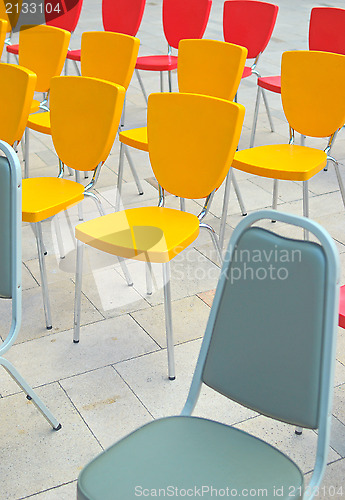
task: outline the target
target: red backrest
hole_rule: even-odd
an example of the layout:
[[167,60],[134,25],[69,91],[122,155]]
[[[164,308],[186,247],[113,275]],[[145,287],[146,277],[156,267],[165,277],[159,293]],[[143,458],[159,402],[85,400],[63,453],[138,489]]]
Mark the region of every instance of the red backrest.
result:
[[312,9],[310,18],[309,31],[309,49],[313,50],[345,54],[345,9],[324,7],[317,7]]
[[183,39],[198,39],[202,38],[206,28],[212,4],[212,0],[163,0],[163,25],[164,33],[169,45],[176,49],[178,48],[179,41]]
[[82,7],[83,0],[44,0],[45,8],[45,21],[47,25],[64,29],[72,33],[75,29],[77,25],[80,15]]
[[223,25],[224,41],[232,43],[248,48],[248,59],[256,58],[266,47],[271,37],[275,24],[278,12],[278,6],[273,4],[252,0],[228,0],[224,2],[223,21]]
[[120,33],[132,36],[136,36],[143,16],[146,0],[102,0],[102,12],[103,26],[105,31],[108,31]]

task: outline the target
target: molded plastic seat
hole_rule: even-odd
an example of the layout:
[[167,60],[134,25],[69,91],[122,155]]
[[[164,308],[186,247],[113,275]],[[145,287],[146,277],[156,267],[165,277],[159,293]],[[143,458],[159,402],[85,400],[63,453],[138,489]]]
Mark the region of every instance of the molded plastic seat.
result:
[[[331,52],[341,54],[345,54],[345,37],[344,33],[345,19],[345,9],[329,7],[314,7],[311,11],[309,27],[309,50]],[[250,147],[254,146],[255,135],[257,123],[261,93],[260,89],[264,89],[276,93],[281,93],[281,77],[280,76],[271,76],[258,78],[257,84],[258,86],[257,97],[250,142]]]
[[[177,49],[181,39],[198,39],[202,38],[206,28],[212,3],[212,0],[163,0],[162,9],[162,17],[164,34],[168,44],[168,55],[141,56],[137,58],[136,70],[161,71],[161,91],[163,91],[163,86],[162,71],[168,71],[169,92],[172,92],[171,75],[171,71],[177,68],[177,56],[171,55],[171,48]],[[144,96],[147,102],[146,93],[139,73],[136,71],[141,88]]]
[[[80,301],[82,273],[82,246],[79,241],[106,252],[122,257],[146,261],[149,265],[153,262],[163,262],[163,270],[169,379],[175,379],[169,276],[169,261],[194,241],[199,233],[199,226],[208,229],[221,261],[221,255],[216,235],[211,227],[201,221],[207,212],[206,208],[198,216],[164,207],[164,190],[183,198],[208,198],[204,207],[208,207],[213,193],[221,184],[226,176],[240,136],[244,115],[243,106],[221,99],[194,94],[162,93],[149,95],[148,122],[149,154],[154,174],[160,186],[160,196],[159,207],[145,207],[113,213],[76,226],[75,233],[78,240],[75,311],[75,323],[74,340],[79,342],[80,318]],[[211,120],[215,121],[213,127],[208,127]],[[239,79],[242,72],[240,68]]]
[[[308,51],[291,51],[283,53],[281,78],[282,101],[285,115],[290,125],[290,145],[285,145],[278,144],[246,149],[236,153],[232,164],[234,168],[265,177],[275,178],[273,208],[277,208],[278,184],[278,179],[285,179],[297,181],[303,181],[303,214],[308,217],[308,179],[324,168],[330,159],[334,164],[343,201],[345,207],[345,192],[336,160],[330,156],[330,152],[336,132],[345,122],[345,97],[339,84],[339,79],[345,78],[345,56],[328,52]],[[312,148],[294,145],[294,130],[305,136],[324,138],[330,137],[327,148],[323,151]],[[318,77],[315,79],[315,68],[318,68]],[[322,100],[327,95],[327,101]]]
[[[249,214],[234,230],[227,251],[186,403],[180,415],[152,421],[131,433],[97,456],[81,472],[78,479],[77,500],[110,500],[116,497],[133,500],[138,496],[180,496],[213,498],[217,496],[245,496],[249,494],[272,499],[278,498],[313,499],[320,487],[328,456],[335,357],[339,273],[339,257],[334,241],[321,226],[304,218],[282,213],[277,214],[277,220],[312,232],[318,242],[286,238],[262,228],[262,223],[275,216],[272,210]],[[260,439],[232,426],[192,416],[203,384],[232,401],[274,420],[318,430],[314,470],[308,488],[304,487],[304,476],[298,465],[281,451]],[[284,268],[284,279],[270,279],[272,267],[279,272]],[[280,268],[277,259],[269,257],[276,254],[288,256]]]
[[[139,29],[144,11],[146,0],[102,0],[102,16],[103,26],[105,31],[129,35],[135,37]],[[76,61],[81,61],[81,49],[67,51],[68,53],[67,58]],[[98,50],[101,54],[103,48],[99,46]]]

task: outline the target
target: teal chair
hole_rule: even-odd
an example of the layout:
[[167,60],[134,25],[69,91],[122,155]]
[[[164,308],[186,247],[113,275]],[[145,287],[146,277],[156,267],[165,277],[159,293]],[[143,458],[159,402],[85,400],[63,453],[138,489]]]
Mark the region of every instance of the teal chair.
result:
[[22,194],[21,169],[16,153],[7,143],[0,141],[0,152],[5,155],[0,157],[0,283],[0,297],[4,299],[12,299],[12,321],[9,333],[0,347],[0,363],[26,394],[27,399],[31,400],[55,430],[61,429],[61,425],[51,413],[41,400],[8,360],[3,357],[15,341],[21,326],[21,298],[22,294],[21,275],[21,234],[22,212],[21,208]]
[[[312,499],[322,479],[328,454],[336,336],[339,277],[339,260],[334,242],[321,226],[305,218],[265,210],[248,215],[236,228],[230,241],[188,397],[181,415],[156,420],[135,431],[99,455],[81,471],[78,481],[78,500],[134,499],[139,496],[168,493],[196,497],[202,494],[203,498],[226,495],[226,487],[242,497],[244,492],[262,492],[265,498]],[[234,427],[191,415],[203,383],[232,400],[266,416],[296,426],[318,430],[318,441],[314,472],[308,487],[304,488],[303,473],[290,458],[268,443]],[[252,224],[271,218],[300,227],[314,234],[318,243],[287,238]]]

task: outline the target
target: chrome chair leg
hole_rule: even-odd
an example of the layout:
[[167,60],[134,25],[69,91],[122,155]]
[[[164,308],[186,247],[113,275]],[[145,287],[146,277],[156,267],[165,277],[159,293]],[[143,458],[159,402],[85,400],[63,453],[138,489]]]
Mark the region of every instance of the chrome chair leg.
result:
[[223,203],[223,207],[222,211],[220,228],[219,237],[219,243],[221,248],[223,247],[225,234],[225,230],[227,214],[229,199],[230,193],[230,189],[233,172],[233,168],[230,168],[226,178],[224,194]]
[[214,229],[209,225],[205,223],[201,222],[200,224],[200,228],[206,229],[209,233],[211,237],[213,244],[215,248],[220,265],[222,266],[223,262],[222,252],[221,251],[221,247],[216,233]]
[[[307,217],[308,219],[309,215],[309,203],[308,184],[308,180],[304,181],[303,182],[303,216]],[[305,229],[304,230],[304,240],[309,240],[309,231]]]
[[147,105],[148,102],[148,98],[143,84],[142,79],[138,70],[136,69],[135,68],[135,72],[141,89],[145,100]]
[[170,264],[170,262],[163,263],[163,273],[164,295],[165,318],[166,330],[167,349],[168,363],[168,374],[169,380],[174,380],[175,378],[174,346],[173,337],[172,316],[171,305],[170,274]]
[[48,330],[52,329],[52,325],[50,305],[48,290],[45,261],[43,253],[43,243],[41,222],[36,222],[35,224],[36,244],[37,242],[38,255],[40,271],[44,310],[45,315],[46,327]]
[[60,430],[62,426],[45,405],[30,386],[9,361],[4,358],[0,357],[0,365],[2,365],[12,378],[17,384],[25,393],[30,401],[32,401],[37,408],[50,424],[55,431]]
[[168,81],[169,91],[171,94],[172,90],[172,82],[171,75],[171,71],[168,71]]
[[81,76],[81,72],[77,63],[78,62],[74,60],[73,63],[74,61],[75,68],[78,76]]
[[125,116],[126,100],[126,94],[125,96],[122,112],[120,123],[120,127],[124,127],[125,121]]
[[246,216],[247,214],[247,213],[243,200],[238,184],[235,176],[233,171],[232,176],[232,181],[238,201],[242,214],[242,216]]
[[124,151],[134,179],[138,190],[139,195],[142,195],[144,192],[137,173],[133,162],[131,157],[127,146],[125,144],[124,146]]
[[127,267],[123,258],[118,256],[117,257],[118,261],[121,267],[122,271],[124,275],[128,286],[133,286],[133,281]]
[[180,210],[184,212],[186,211],[185,204],[185,200],[184,198],[180,198]]
[[332,158],[331,160],[334,164],[337,178],[340,191],[342,198],[342,200],[345,208],[345,190],[343,182],[341,176],[338,162]]
[[82,278],[83,260],[84,244],[79,240],[77,240],[76,270],[75,291],[74,316],[74,323],[73,342],[78,344],[80,335],[80,325],[81,303],[81,298]]
[[59,214],[57,214],[53,219],[54,223],[57,240],[58,247],[60,256],[60,259],[64,259],[65,257],[65,253],[64,249],[63,242],[59,220]]
[[145,262],[146,280],[147,295],[152,295],[153,288],[152,287],[152,266],[151,262],[147,261]]
[[121,197],[122,188],[123,176],[124,158],[125,150],[125,145],[122,143],[120,143],[119,165],[118,172],[118,176],[117,187],[115,205],[115,211],[119,211],[120,209]]
[[164,92],[163,74],[162,70],[161,72],[160,70],[160,91],[163,92]]
[[262,91],[261,87],[258,86],[257,91],[256,101],[255,105],[253,121],[249,147],[252,148],[254,145],[254,143],[256,131],[258,117],[260,102],[260,96]]
[[270,124],[271,132],[274,132],[274,127],[270,111],[268,104],[267,98],[265,93],[263,89],[262,90],[262,95],[266,110],[268,118]]

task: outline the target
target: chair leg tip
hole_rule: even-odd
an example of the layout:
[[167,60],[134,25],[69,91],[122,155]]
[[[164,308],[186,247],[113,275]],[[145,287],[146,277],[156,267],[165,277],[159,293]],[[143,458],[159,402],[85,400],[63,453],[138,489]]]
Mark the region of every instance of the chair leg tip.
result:
[[79,344],[79,340],[73,340],[73,343],[77,344],[78,342]]
[[145,193],[142,191],[138,193],[140,194],[138,195],[143,195]]
[[171,377],[172,376],[169,376],[169,380],[174,380],[177,378],[175,376]]
[[302,435],[302,429],[301,431],[295,430],[295,434],[298,435]]
[[29,395],[26,395],[27,400],[31,401],[32,399],[33,398]]
[[247,216],[247,213],[242,213],[243,218],[244,217]]
[[48,326],[46,326],[46,328],[47,330],[51,330],[52,329],[52,325]]
[[53,428],[55,431],[59,431],[62,427],[63,426],[59,423],[57,427],[53,427]]

